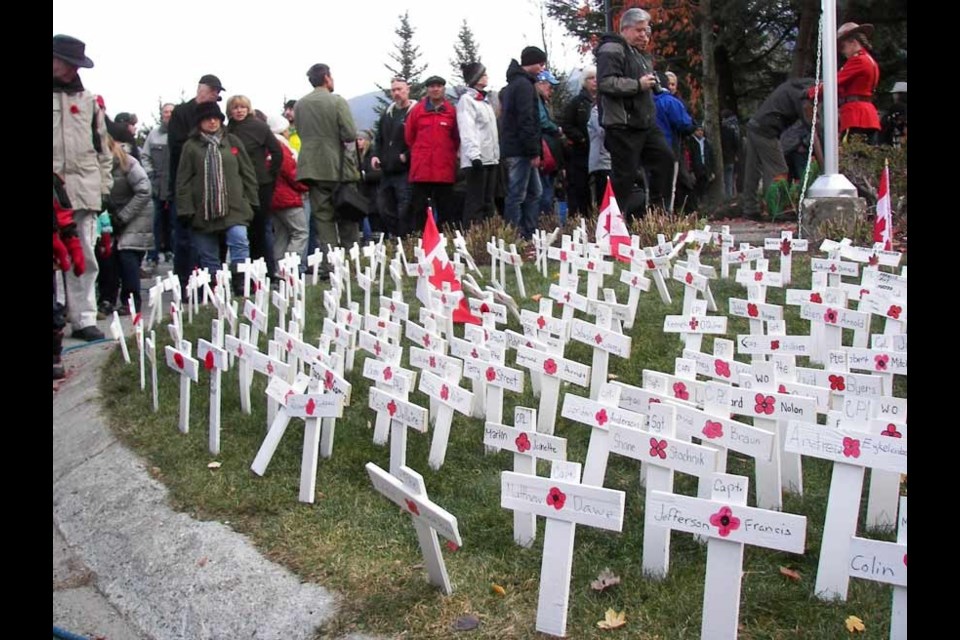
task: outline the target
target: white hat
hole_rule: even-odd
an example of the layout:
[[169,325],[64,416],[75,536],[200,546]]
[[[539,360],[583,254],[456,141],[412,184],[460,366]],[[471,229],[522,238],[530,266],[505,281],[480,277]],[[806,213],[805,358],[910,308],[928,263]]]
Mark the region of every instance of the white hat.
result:
[[270,114],[267,118],[267,123],[269,127],[274,134],[281,134],[289,128],[290,124],[288,120],[282,116],[274,114]]
[[891,94],[902,93],[907,94],[907,81],[897,81],[894,85],[890,92]]

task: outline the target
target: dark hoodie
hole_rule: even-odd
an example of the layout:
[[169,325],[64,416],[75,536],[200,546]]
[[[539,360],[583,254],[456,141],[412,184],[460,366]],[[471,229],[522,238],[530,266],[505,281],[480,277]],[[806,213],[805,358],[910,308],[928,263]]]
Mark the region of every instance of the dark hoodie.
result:
[[500,92],[501,118],[501,154],[502,158],[515,157],[535,158],[541,155],[541,136],[539,116],[539,103],[535,87],[535,77],[526,72],[516,59],[512,59],[507,72],[507,86]]
[[639,79],[644,76],[653,72],[652,64],[640,51],[628,45],[624,37],[614,33],[607,33],[602,37],[601,42],[595,51],[597,63],[598,101],[600,124],[605,128],[625,128],[645,130],[655,125],[655,107],[651,90],[641,90]]

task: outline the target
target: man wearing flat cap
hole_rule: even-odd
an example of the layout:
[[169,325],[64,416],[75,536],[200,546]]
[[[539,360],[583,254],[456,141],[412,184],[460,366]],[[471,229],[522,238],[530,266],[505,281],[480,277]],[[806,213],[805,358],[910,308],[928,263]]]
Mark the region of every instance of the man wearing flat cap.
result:
[[411,110],[405,122],[404,129],[405,142],[410,150],[410,169],[408,178],[411,186],[411,198],[407,233],[422,230],[425,224],[428,199],[432,202],[438,225],[449,224],[460,226],[463,212],[454,209],[453,186],[456,181],[460,140],[456,109],[445,97],[445,80],[438,76],[431,76],[425,81],[426,95]]
[[64,181],[66,193],[74,211],[74,217],[87,268],[80,277],[69,271],[65,276],[68,316],[74,338],[89,341],[103,339],[105,334],[96,326],[97,314],[95,287],[98,271],[94,249],[97,215],[107,207],[112,186],[112,157],[106,139],[107,134],[105,108],[101,97],[85,89],[78,75],[78,68],[93,68],[93,61],[85,55],[85,43],[68,35],[55,35],[53,39],[53,172]]
[[[224,88],[219,78],[211,74],[205,74],[199,80],[195,98],[176,106],[167,125],[167,137],[169,157],[168,174],[169,188],[171,195],[176,193],[178,167],[183,146],[197,125],[197,109],[200,104],[222,101],[220,94]],[[175,199],[169,204],[173,211],[170,215],[176,222],[173,236],[174,248],[174,271],[180,280],[183,297],[186,297],[186,288],[195,260],[192,244],[189,220],[182,220],[176,213]]]

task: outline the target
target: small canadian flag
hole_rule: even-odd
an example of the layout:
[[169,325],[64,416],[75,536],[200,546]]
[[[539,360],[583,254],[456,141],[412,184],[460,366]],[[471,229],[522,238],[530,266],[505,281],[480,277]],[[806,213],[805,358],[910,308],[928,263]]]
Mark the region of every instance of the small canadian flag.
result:
[[873,239],[875,243],[882,242],[884,245],[883,249],[888,251],[892,249],[892,240],[893,226],[891,208],[891,201],[889,189],[889,169],[888,164],[885,160],[884,170],[881,176],[878,194],[877,208],[874,228]]
[[595,242],[602,247],[609,247],[611,254],[620,261],[631,263],[631,258],[627,255],[621,254],[620,249],[621,245],[630,246],[630,236],[612,188],[609,176],[608,178],[596,226]]

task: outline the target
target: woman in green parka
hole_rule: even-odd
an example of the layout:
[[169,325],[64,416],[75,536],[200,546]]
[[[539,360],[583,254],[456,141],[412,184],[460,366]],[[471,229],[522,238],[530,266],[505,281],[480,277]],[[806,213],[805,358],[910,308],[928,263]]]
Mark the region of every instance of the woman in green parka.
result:
[[236,276],[236,265],[250,257],[247,228],[253,218],[253,207],[259,202],[255,169],[240,140],[235,136],[226,132],[223,126],[224,115],[216,103],[201,103],[197,108],[197,128],[184,145],[177,173],[177,215],[192,218],[193,242],[198,258],[199,265],[213,273],[219,269],[219,235],[225,233],[234,284],[243,281]]

